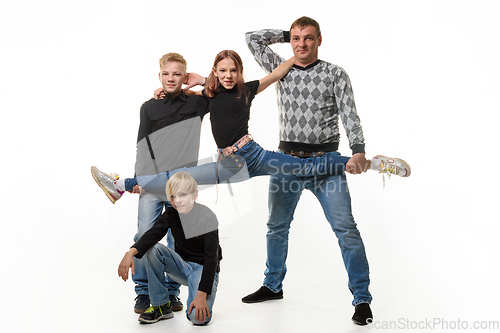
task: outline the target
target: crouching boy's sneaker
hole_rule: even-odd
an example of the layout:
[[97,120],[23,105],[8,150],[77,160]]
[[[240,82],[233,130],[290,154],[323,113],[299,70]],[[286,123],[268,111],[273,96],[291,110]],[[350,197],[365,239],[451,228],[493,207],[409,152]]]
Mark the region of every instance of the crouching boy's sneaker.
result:
[[178,297],[174,295],[169,295],[171,307],[173,311],[180,311],[183,309],[183,305],[179,298],[180,297]]
[[139,316],[138,320],[142,323],[150,324],[151,323],[155,323],[159,321],[159,320],[172,318],[175,315],[172,311],[170,302],[167,303],[167,304],[159,306],[153,306],[149,307],[146,311]]
[[145,312],[150,306],[150,299],[148,295],[140,294],[142,295],[138,295],[135,299],[136,302],[134,308],[134,312],[140,314]]

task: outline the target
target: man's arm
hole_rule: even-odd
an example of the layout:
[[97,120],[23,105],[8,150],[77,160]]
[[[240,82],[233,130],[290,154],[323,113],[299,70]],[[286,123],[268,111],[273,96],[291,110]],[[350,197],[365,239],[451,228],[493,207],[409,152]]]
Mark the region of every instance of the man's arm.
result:
[[268,73],[270,73],[282,63],[285,61],[282,57],[275,53],[269,46],[276,43],[282,43],[289,42],[289,32],[280,30],[265,29],[246,33],[245,37],[247,45],[250,51],[259,65]]
[[368,170],[369,166],[369,162],[365,157],[365,148],[363,132],[357,112],[350,80],[346,72],[338,66],[333,76],[335,84],[334,91],[335,97],[341,120],[345,129],[353,155],[353,157],[346,163],[346,171],[353,174],[359,174]]

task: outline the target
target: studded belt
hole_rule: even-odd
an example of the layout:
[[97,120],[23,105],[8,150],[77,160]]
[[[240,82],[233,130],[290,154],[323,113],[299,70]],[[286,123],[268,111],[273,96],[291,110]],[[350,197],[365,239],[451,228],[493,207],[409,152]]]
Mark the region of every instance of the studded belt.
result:
[[223,158],[237,151],[249,142],[253,140],[252,136],[250,134],[246,134],[246,135],[239,139],[236,143],[231,146],[225,147],[227,148],[220,149],[220,154],[221,154]]

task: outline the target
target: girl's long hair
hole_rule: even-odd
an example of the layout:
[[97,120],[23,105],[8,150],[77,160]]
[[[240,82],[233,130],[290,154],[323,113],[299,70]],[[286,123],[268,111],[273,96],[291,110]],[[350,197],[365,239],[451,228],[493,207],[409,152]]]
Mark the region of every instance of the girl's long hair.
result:
[[235,51],[229,50],[223,50],[216,56],[214,61],[213,68],[208,77],[205,86],[205,92],[208,97],[213,98],[217,90],[220,85],[218,78],[214,74],[214,70],[219,62],[224,59],[229,58],[233,60],[235,64],[238,74],[238,78],[237,87],[239,94],[238,98],[244,98],[246,103],[248,103],[248,97],[249,91],[248,87],[244,84],[243,71],[243,66],[241,58]]

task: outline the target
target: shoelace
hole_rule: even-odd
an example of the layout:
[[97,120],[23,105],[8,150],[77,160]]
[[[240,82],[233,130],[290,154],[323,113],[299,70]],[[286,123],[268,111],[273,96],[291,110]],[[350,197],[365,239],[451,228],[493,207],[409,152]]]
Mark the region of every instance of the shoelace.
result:
[[381,162],[380,165],[380,169],[379,174],[380,172],[383,176],[383,189],[385,189],[385,174],[387,174],[389,181],[392,174],[397,175],[399,172],[399,170],[397,166],[395,165],[388,165],[383,162]]
[[[161,315],[163,315],[162,306],[151,306],[144,312],[147,313],[151,313],[155,311],[157,309],[159,310]],[[169,301],[166,306],[167,306],[168,309],[168,305],[169,306],[171,302]]]
[[148,308],[145,312],[146,313],[151,313],[155,311],[157,309],[159,310],[162,315],[163,315],[161,308],[161,306],[152,306]]
[[391,174],[397,175],[399,172],[399,168],[395,165],[388,165],[383,162],[381,162],[380,167],[380,173],[387,173],[389,178]]
[[119,179],[119,174],[117,173],[110,173],[109,176],[116,181],[117,180]]

